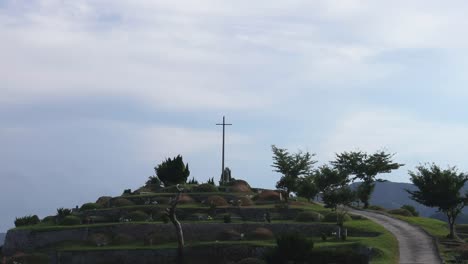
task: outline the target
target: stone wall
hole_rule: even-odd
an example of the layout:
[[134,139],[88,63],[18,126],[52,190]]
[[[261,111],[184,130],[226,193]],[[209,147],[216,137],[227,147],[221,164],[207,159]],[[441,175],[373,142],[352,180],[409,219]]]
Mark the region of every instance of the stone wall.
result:
[[[110,237],[121,235],[131,238],[132,240],[144,242],[145,237],[152,233],[155,238],[155,244],[176,241],[176,237],[174,227],[170,224],[135,224],[129,223],[127,224],[118,224],[106,226],[85,227],[69,228],[61,230],[49,231],[25,230],[10,230],[7,235],[3,251],[5,255],[11,255],[17,252],[31,252],[41,248],[49,247],[61,242],[68,241],[79,241],[86,242],[94,234],[106,234]],[[199,223],[183,223],[182,225],[186,242],[195,241],[215,241],[219,233],[231,229],[247,235],[259,227],[265,227],[271,230],[274,234],[278,234],[288,232],[299,232],[307,236],[319,236],[323,232],[329,233],[335,230],[335,225],[331,224],[317,223],[304,224],[288,223],[269,224],[265,223],[211,223],[207,224]]]

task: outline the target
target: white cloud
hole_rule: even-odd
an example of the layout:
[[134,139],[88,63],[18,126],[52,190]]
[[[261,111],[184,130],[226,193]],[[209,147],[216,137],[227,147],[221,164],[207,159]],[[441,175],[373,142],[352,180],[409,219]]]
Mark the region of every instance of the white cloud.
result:
[[367,110],[351,112],[336,122],[336,126],[328,136],[321,146],[321,152],[328,156],[329,160],[333,159],[334,153],[339,153],[343,151],[360,150],[371,152],[383,149],[396,154],[395,159],[399,162],[409,164],[403,169],[410,169],[419,163],[435,162],[443,166],[448,165],[465,165],[465,151],[468,147],[468,140],[465,136],[468,132],[468,126],[463,124],[440,122],[421,119],[408,113],[388,110]]

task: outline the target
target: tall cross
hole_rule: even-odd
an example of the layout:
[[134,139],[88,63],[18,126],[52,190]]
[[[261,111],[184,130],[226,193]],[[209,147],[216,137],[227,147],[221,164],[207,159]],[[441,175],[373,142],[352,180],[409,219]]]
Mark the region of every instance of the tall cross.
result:
[[221,124],[215,124],[218,125],[222,125],[223,127],[222,147],[222,173],[221,180],[224,184],[225,183],[224,170],[224,159],[225,141],[225,126],[228,125],[233,125],[231,124],[226,124],[225,122],[225,118],[223,115],[223,123]]

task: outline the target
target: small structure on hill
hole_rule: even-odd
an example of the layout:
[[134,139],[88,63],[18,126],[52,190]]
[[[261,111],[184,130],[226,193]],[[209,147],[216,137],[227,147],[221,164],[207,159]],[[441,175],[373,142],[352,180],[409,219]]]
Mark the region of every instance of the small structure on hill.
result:
[[219,183],[221,185],[226,185],[228,183],[232,181],[231,170],[230,171],[229,167],[226,167],[221,175]]

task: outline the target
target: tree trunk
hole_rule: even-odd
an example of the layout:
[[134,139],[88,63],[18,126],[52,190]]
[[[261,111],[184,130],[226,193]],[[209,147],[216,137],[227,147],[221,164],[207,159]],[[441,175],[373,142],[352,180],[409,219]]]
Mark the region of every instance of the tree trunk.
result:
[[168,211],[168,215],[170,220],[174,226],[176,230],[176,234],[178,242],[178,250],[177,263],[179,264],[183,264],[184,262],[184,242],[183,231],[180,223],[177,218],[175,213],[177,204],[178,203],[181,192],[180,193],[180,189],[175,198],[172,202],[171,207],[166,209]]
[[449,213],[447,213],[448,220],[450,233],[449,234],[449,238],[454,238],[454,216]]

